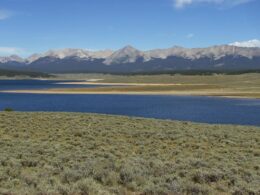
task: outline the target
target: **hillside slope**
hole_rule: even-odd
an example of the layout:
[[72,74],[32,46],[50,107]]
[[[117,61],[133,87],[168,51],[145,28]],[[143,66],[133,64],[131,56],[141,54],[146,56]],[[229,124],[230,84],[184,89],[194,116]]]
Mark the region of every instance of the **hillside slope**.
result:
[[256,194],[260,194],[259,181],[259,145],[260,129],[254,127],[223,125],[209,125],[184,122],[156,120],[103,115],[71,113],[13,113],[1,112],[0,117],[0,133],[1,137],[0,158],[0,194],[117,194]]

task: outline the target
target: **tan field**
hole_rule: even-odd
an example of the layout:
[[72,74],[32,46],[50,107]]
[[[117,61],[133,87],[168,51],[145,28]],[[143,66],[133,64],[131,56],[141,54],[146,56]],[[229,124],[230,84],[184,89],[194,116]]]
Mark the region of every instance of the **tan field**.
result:
[[256,73],[251,74],[233,75],[215,75],[205,76],[199,75],[195,76],[179,75],[165,75],[133,76],[120,76],[114,75],[92,74],[67,74],[57,75],[57,79],[78,79],[80,82],[71,82],[66,84],[70,84],[101,85],[96,88],[62,88],[42,90],[9,90],[4,92],[23,93],[45,93],[56,94],[54,93],[63,94],[133,94],[156,95],[154,94],[163,95],[190,95],[213,96],[218,96],[238,98],[260,98],[260,74]]

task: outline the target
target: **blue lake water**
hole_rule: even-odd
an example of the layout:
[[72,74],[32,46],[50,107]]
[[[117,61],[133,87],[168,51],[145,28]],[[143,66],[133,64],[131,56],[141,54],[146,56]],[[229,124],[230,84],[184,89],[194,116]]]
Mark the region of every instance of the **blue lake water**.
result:
[[21,89],[19,90],[26,89],[41,89],[60,88],[85,88],[98,87],[101,85],[89,85],[71,84],[58,84],[61,83],[65,83],[74,82],[74,80],[0,80],[0,90],[12,90]]
[[[188,96],[154,95],[89,95],[53,94],[22,94],[0,93],[0,111],[7,107],[10,107],[17,111],[55,111],[78,112],[84,112],[110,114],[133,116],[153,118],[164,119],[169,119],[200,122],[210,123],[227,124],[253,125],[260,126],[260,100],[219,98],[213,97]],[[19,83],[25,81],[8,81],[10,82],[14,82],[14,86],[10,85],[3,85],[0,80],[0,89],[29,89],[34,89],[56,87],[56,84],[51,81],[42,82],[40,86],[38,84],[39,81],[26,81],[26,86]],[[71,86],[65,85],[61,87],[73,87]],[[74,87],[85,87],[87,86],[77,86]]]

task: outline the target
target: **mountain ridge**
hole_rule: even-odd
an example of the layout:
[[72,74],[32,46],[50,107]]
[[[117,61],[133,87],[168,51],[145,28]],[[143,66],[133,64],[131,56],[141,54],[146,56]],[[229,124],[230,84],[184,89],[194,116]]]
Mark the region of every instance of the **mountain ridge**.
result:
[[89,51],[90,50],[68,48],[57,50],[50,50],[41,54],[34,54],[26,58],[21,58],[18,56],[14,55],[7,57],[0,57],[0,68],[15,69],[22,69],[35,71],[52,72],[127,72],[150,71],[184,70],[199,69],[207,69],[211,70],[228,69],[248,70],[255,69],[260,69],[260,48],[254,47],[250,48],[246,47],[240,47],[228,45],[220,45],[203,48],[187,48],[176,46],[164,49],[154,49],[145,51],[139,50],[130,45],[128,45],[116,51],[111,50]]

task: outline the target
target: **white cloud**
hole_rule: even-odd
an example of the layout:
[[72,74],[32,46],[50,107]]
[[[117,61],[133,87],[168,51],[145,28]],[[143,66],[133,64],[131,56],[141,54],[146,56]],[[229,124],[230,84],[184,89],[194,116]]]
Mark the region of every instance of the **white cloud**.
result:
[[0,55],[15,55],[13,54],[18,55],[22,55],[27,53],[24,49],[20,48],[12,47],[0,47]]
[[192,33],[191,33],[187,35],[186,34],[186,38],[190,39],[194,37],[195,35]]
[[204,3],[220,5],[229,6],[234,6],[250,2],[250,1],[254,1],[252,0],[173,0],[175,8],[183,8],[189,5],[194,4]]
[[4,20],[12,16],[12,12],[11,12],[7,10],[0,9],[0,20]]
[[193,3],[193,0],[175,0],[174,3],[175,7],[178,8],[183,8],[185,6]]
[[252,40],[245,41],[239,42],[235,42],[228,45],[231,45],[239,47],[260,47],[260,40],[254,39]]

